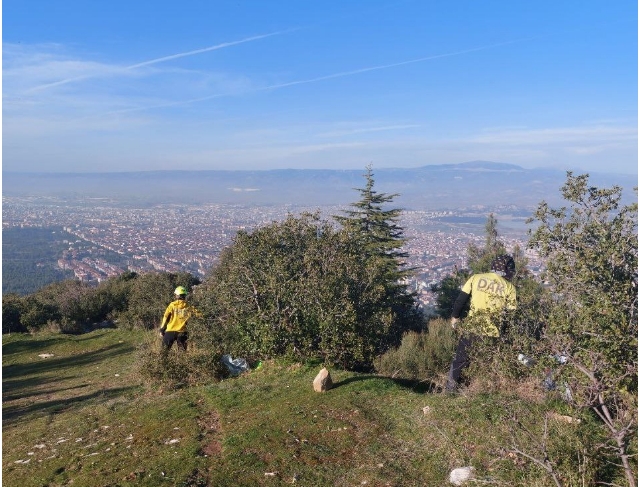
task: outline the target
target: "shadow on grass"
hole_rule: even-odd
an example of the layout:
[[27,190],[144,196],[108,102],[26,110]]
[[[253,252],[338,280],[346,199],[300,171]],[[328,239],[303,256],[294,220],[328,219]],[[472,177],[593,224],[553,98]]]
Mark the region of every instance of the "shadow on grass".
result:
[[57,337],[51,337],[51,338],[36,340],[20,340],[9,343],[4,343],[2,346],[2,354],[6,356],[19,353],[29,352],[31,351],[36,352],[62,342],[62,339]]
[[333,388],[336,388],[344,386],[350,383],[374,379],[379,380],[389,380],[402,387],[411,390],[416,393],[428,393],[436,391],[437,387],[432,381],[424,381],[412,380],[375,375],[361,375],[348,378],[344,380],[333,383]]
[[[38,361],[21,364],[12,364],[2,368],[3,423],[16,421],[24,416],[29,417],[33,414],[52,414],[68,408],[79,402],[95,399],[107,400],[120,395],[126,391],[136,389],[137,385],[124,388],[102,389],[95,392],[80,394],[90,388],[101,387],[82,378],[91,379],[91,369],[105,361],[122,363],[122,357],[134,351],[135,347],[126,343],[118,343],[95,350],[63,357],[44,359]],[[41,398],[49,398],[67,392],[66,397],[53,400],[42,401]]]
[[103,360],[117,357],[124,354],[133,352],[135,348],[129,344],[123,343],[118,343],[94,351],[57,358],[40,359],[40,361],[26,364],[14,364],[3,367],[2,371],[3,377],[3,387],[6,379],[23,378],[34,375],[45,375],[51,372],[58,373],[68,368],[75,368],[89,364],[97,363]]
[[48,401],[38,402],[25,406],[8,406],[3,408],[2,417],[3,425],[9,424],[17,422],[22,418],[32,421],[34,413],[36,416],[47,415],[51,415],[63,412],[74,407],[79,403],[98,400],[102,402],[119,397],[137,388],[134,386],[128,387],[116,388],[98,391],[92,393],[74,397]]
[[[53,378],[46,380],[42,380],[38,378],[32,378],[30,379],[24,380],[8,381],[3,384],[3,390],[2,399],[3,403],[24,399],[35,395],[39,395],[43,394],[42,390],[33,391],[33,389],[46,384],[56,384],[62,378]],[[66,391],[71,391],[77,389],[81,389],[92,385],[88,383],[84,383],[77,385],[68,387],[54,388],[44,391],[44,394],[49,395],[60,393]],[[7,393],[6,390],[12,390],[16,392],[13,394]],[[65,377],[65,379],[72,379],[72,377]],[[14,384],[15,381],[20,382],[20,384]]]
[[34,353],[41,352],[59,345],[63,346],[70,343],[74,345],[81,344],[86,341],[90,342],[99,340],[107,336],[102,331],[106,330],[101,328],[86,333],[76,334],[68,334],[60,333],[54,336],[38,339],[31,339],[29,333],[16,334],[19,338],[14,341],[5,341],[4,338],[8,335],[3,335],[2,354],[7,357],[14,354],[27,353],[29,352]]

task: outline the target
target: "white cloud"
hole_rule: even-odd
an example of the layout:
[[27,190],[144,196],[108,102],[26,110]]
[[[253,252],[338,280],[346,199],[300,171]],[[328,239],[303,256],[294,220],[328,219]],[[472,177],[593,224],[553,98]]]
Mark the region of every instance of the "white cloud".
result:
[[[41,136],[74,134],[85,137],[95,131],[122,132],[144,125],[165,123],[162,114],[155,113],[143,114],[150,107],[171,107],[178,96],[192,96],[213,90],[229,93],[244,91],[252,84],[246,76],[236,76],[223,72],[205,72],[181,69],[170,66],[156,67],[164,58],[148,61],[132,68],[79,59],[68,52],[63,46],[55,44],[27,45],[5,43],[3,65],[3,132],[5,140],[20,136],[32,141]],[[194,55],[195,51],[174,55],[174,57]],[[70,83],[87,79],[91,82]],[[46,86],[51,89],[37,89]]]
[[[39,52],[31,47],[22,50],[23,57],[20,56],[20,46],[14,44],[9,46],[11,56],[10,61],[17,61],[21,64],[21,68],[13,69],[12,73],[24,77],[28,77],[35,82],[35,86],[26,87],[25,93],[31,93],[48,89],[93,78],[130,75],[131,72],[154,65],[178,59],[197,55],[246,43],[255,41],[282,34],[290,31],[279,31],[271,33],[253,36],[238,40],[226,42],[206,47],[160,57],[125,66],[115,65],[109,65],[93,62],[86,62],[69,59],[54,59],[51,54]],[[30,54],[29,58],[23,55]],[[48,47],[48,44],[41,47]]]

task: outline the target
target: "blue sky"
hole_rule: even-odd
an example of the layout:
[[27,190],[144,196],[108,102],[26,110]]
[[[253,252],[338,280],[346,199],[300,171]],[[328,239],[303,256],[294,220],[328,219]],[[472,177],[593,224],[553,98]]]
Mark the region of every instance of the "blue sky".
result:
[[638,14],[635,0],[438,1],[426,0],[224,1],[4,0],[3,7],[2,145],[4,171],[111,171],[189,169],[363,168],[371,162],[374,168],[409,167],[480,160],[512,163],[524,166],[638,173]]

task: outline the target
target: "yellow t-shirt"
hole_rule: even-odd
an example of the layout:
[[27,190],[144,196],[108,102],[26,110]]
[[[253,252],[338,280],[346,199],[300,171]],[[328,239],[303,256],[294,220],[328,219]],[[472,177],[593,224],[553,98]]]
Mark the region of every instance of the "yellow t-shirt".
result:
[[163,316],[162,327],[166,327],[166,331],[173,332],[184,332],[186,327],[187,321],[193,316],[200,316],[200,313],[194,308],[181,299],[177,299],[169,304]]
[[499,331],[491,319],[491,315],[504,309],[516,309],[516,291],[515,286],[503,277],[497,274],[491,272],[471,276],[464,285],[461,290],[465,293],[471,295],[470,309],[468,319],[476,315],[476,320],[470,319],[470,324],[479,326],[479,332],[482,334],[496,337],[500,335]]

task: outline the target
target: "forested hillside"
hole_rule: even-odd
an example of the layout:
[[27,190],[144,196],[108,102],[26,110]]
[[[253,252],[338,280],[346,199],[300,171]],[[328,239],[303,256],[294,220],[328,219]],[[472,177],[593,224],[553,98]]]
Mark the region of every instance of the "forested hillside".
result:
[[73,272],[57,269],[56,262],[63,250],[68,246],[64,241],[74,237],[66,233],[60,228],[10,228],[2,230],[2,295],[9,293],[24,295],[34,292],[48,284],[73,277]]

